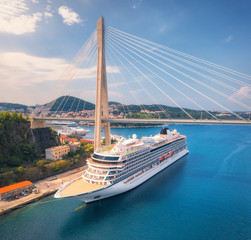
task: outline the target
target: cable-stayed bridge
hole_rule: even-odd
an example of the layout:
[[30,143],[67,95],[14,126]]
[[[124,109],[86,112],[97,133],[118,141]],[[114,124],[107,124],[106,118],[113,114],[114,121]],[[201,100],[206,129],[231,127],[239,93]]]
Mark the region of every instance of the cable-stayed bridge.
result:
[[[149,119],[145,118],[145,119],[124,118],[102,118],[102,122],[119,123],[130,123],[157,124],[187,124],[194,125],[198,124],[205,125],[251,125],[251,121],[235,120],[224,120],[194,119],[195,120],[187,119]],[[57,117],[34,117],[33,119],[37,121],[50,121],[54,120],[59,121],[66,121],[83,122],[81,121],[88,122],[95,122],[95,118],[93,117],[86,118],[70,117],[59,118]]]
[[[100,145],[101,127],[104,126],[107,143],[109,145],[110,122],[137,123],[158,123],[169,124],[173,123],[190,124],[240,124],[251,125],[250,121],[233,110],[240,109],[244,112],[251,112],[251,91],[250,76],[170,48],[124,32],[109,26],[105,26],[103,18],[99,18],[97,27],[75,57],[70,68],[65,71],[62,76],[65,82],[51,91],[54,95],[58,89],[66,89],[68,92],[54,110],[53,116],[45,118],[44,113],[34,117],[34,121],[54,120],[95,121],[95,130],[96,146]],[[86,98],[96,96],[95,117],[83,118],[75,118],[63,117],[71,91],[79,90],[82,83]],[[121,103],[120,109],[123,113],[123,118],[112,118],[109,113],[108,94],[110,99],[115,97]],[[150,102],[158,108],[162,118],[148,119],[144,102]],[[168,111],[163,107],[163,103],[179,108],[186,119],[176,119],[172,116],[172,112]],[[129,107],[131,103],[140,106],[144,119],[129,118],[131,111]],[[68,107],[67,111],[74,111],[87,110],[85,104],[79,109],[80,101],[74,100]],[[207,109],[215,109],[232,116],[233,120],[226,120],[220,119],[219,114],[215,114]],[[201,110],[204,114],[204,119],[196,119],[188,108]],[[96,83],[96,91],[94,91],[94,83]],[[81,79],[81,84],[76,80]]]

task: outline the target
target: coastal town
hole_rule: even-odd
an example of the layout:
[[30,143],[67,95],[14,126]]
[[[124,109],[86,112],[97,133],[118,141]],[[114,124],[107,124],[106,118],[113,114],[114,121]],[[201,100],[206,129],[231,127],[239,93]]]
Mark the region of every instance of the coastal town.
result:
[[[84,149],[83,146],[90,148],[93,144],[93,140],[87,139],[82,139],[65,135],[59,135],[60,142],[59,143],[60,145],[51,147],[45,149],[44,156],[44,160],[36,160],[37,165],[42,167],[43,171],[44,171],[51,166],[55,168],[54,172],[54,175],[52,171],[52,175],[41,180],[29,181],[29,179],[16,183],[6,186],[0,188],[0,215],[35,201],[41,198],[49,195],[54,193],[63,183],[74,179],[80,177],[85,167],[85,162],[81,161],[84,165],[81,165],[71,170],[67,170],[69,169],[63,166],[67,164],[67,161],[71,161],[69,157],[66,157],[70,155],[75,156],[75,161],[77,161],[76,157],[80,158],[79,153],[81,152],[80,148]],[[29,171],[27,166],[21,167],[16,168],[24,172]],[[58,171],[64,172],[60,174],[55,174]],[[88,153],[86,157],[90,154]],[[25,178],[27,178],[27,174]]]

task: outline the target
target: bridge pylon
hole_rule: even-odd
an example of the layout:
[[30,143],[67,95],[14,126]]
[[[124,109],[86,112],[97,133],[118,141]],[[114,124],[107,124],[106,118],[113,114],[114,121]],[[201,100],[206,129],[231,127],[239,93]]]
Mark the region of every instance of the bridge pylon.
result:
[[94,150],[100,149],[101,145],[101,127],[104,126],[105,138],[105,142],[106,146],[111,145],[110,128],[110,123],[106,122],[102,124],[102,118],[109,118],[108,94],[107,87],[106,67],[105,54],[105,38],[104,19],[102,16],[97,22],[97,69],[96,92],[96,97],[95,116],[95,120],[94,143]]

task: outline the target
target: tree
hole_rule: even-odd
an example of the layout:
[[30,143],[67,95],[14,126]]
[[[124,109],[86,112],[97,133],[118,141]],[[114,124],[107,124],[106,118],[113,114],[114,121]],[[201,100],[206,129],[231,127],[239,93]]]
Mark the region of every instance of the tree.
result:
[[25,173],[25,169],[21,166],[20,165],[17,169],[17,172],[20,174],[24,174]]

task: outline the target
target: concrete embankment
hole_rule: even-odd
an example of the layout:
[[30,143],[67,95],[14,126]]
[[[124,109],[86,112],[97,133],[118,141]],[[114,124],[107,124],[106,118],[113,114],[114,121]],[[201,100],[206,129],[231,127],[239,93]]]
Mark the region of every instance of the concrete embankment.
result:
[[83,174],[83,170],[88,166],[83,166],[83,167],[76,169],[60,174],[41,180],[37,182],[34,182],[34,185],[38,188],[39,192],[39,193],[35,194],[35,193],[30,194],[27,196],[11,201],[0,201],[0,215],[6,214],[7,213],[11,211],[22,207],[30,203],[37,201],[42,198],[52,194],[56,192],[59,188],[63,184],[74,179],[78,178]]

